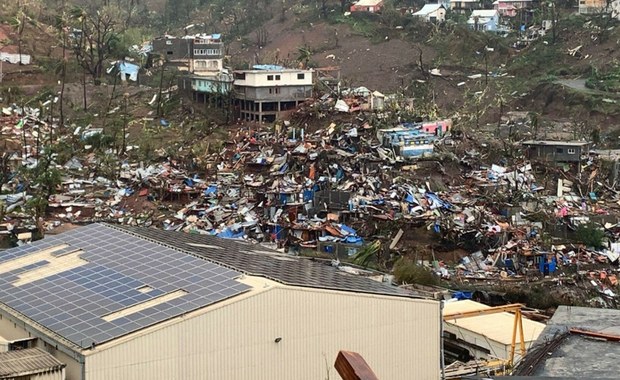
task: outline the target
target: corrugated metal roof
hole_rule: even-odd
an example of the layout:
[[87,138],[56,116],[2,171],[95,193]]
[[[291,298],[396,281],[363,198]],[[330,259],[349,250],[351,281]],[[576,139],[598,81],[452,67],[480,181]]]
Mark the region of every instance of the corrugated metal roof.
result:
[[[486,337],[490,340],[506,345],[511,345],[514,322],[514,314],[504,312],[445,321],[450,324]],[[444,307],[444,314],[448,314],[481,310],[490,308],[489,306],[470,300],[463,300],[454,302],[447,302]],[[542,323],[523,318],[524,339],[526,343],[535,341],[546,326]],[[517,341],[519,340],[517,335]]]
[[52,371],[60,370],[66,366],[51,355],[37,348],[19,350],[0,353],[0,379],[3,379],[15,376],[21,376],[35,374]]
[[530,140],[526,141],[522,141],[522,145],[551,146],[587,146],[591,144],[590,142],[580,141],[564,141],[544,140]]

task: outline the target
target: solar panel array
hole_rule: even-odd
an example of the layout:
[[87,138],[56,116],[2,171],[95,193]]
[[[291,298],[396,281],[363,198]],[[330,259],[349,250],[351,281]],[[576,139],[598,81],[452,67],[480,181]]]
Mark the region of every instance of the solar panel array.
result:
[[411,296],[411,294],[397,287],[384,284],[365,277],[346,273],[324,263],[292,256],[284,256],[276,251],[272,251],[257,244],[251,244],[230,239],[222,239],[214,236],[182,233],[171,231],[163,231],[151,228],[120,226],[118,228],[136,233],[141,236],[161,242],[176,248],[182,249],[250,275],[261,276],[289,285],[366,293],[402,296]]
[[[83,251],[79,258],[88,261],[82,265],[17,287],[13,284],[21,274],[47,266],[49,262],[44,260],[4,273],[0,277],[0,301],[15,310],[77,345],[86,349],[94,343],[99,344],[163,321],[226,299],[247,291],[250,287],[237,281],[240,273],[227,268],[163,246],[101,224],[93,224],[56,236],[51,236],[32,244],[0,252],[0,270],[11,261],[62,244],[69,244],[69,247],[52,253],[54,257],[78,249]],[[102,317],[181,289],[188,293],[180,297],[121,317],[108,322]]]

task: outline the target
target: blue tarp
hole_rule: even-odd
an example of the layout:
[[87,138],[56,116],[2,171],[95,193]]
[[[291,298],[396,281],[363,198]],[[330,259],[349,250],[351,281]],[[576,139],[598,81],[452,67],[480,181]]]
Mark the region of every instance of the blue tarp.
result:
[[458,300],[467,300],[472,299],[473,293],[474,292],[468,291],[455,291],[457,292],[453,292],[452,296]]
[[363,240],[361,237],[357,236],[348,236],[342,240],[346,243],[349,244],[359,244],[359,245],[363,244]]
[[282,239],[284,236],[285,229],[281,226],[279,225],[275,225],[274,230],[274,234],[275,234],[277,239]]
[[555,257],[552,257],[550,261],[548,262],[547,263],[545,258],[542,259],[539,265],[539,269],[541,273],[545,274],[546,271],[548,274],[553,273],[556,271],[556,264],[557,262]]
[[279,169],[280,174],[281,173],[285,173],[288,169],[288,163],[284,163]]
[[206,195],[206,196],[211,194],[215,194],[217,191],[217,186],[213,185],[212,185],[205,189],[204,191],[204,195]]
[[312,190],[304,190],[303,193],[303,201],[306,202],[313,200],[314,196],[314,191]]
[[124,80],[126,79],[126,75],[129,75],[129,79],[133,81],[137,81],[138,78],[139,66],[134,64],[129,63],[124,61],[120,61],[117,65],[118,69],[119,70],[121,75],[121,79]]
[[411,203],[418,203],[414,196],[412,194],[408,193],[405,199],[406,202]]
[[283,66],[275,65],[268,65],[265,64],[261,65],[254,65],[251,67],[255,70],[276,70],[276,71],[280,70],[284,70],[284,68]]
[[344,176],[344,172],[342,168],[338,168],[338,172],[337,170],[336,176],[337,180],[341,180]]
[[243,238],[245,232],[241,231],[236,233],[231,230],[232,229],[227,228],[222,231],[216,234],[217,237],[228,239],[238,239]]
[[341,225],[339,226],[341,230],[342,231],[347,234],[350,235],[357,235],[357,231],[352,228],[343,224],[339,224]]
[[435,194],[430,192],[426,192],[424,196],[429,200],[431,200],[433,204],[446,209],[452,209],[453,205],[450,203],[441,199]]

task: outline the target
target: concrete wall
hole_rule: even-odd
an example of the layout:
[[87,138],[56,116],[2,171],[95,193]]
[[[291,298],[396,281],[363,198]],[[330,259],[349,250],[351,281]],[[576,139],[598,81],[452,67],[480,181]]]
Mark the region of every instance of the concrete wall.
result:
[[304,100],[312,95],[312,86],[304,85],[277,87],[246,87],[238,86],[235,81],[235,93],[237,94],[237,98],[241,99],[261,101],[276,101],[299,100]]
[[359,352],[382,380],[438,379],[440,362],[439,333],[439,304],[434,301],[387,297],[295,288],[270,285],[265,281],[270,288],[236,301],[232,300],[223,306],[214,307],[208,312],[192,316],[181,322],[140,336],[128,337],[128,341],[109,347],[100,346],[94,354],[86,359],[87,380],[130,379],[134,380],[169,379],[200,380],[215,379],[294,380],[340,379],[333,366],[338,351],[342,349]]
[[[157,39],[153,41],[153,52],[159,54],[167,60],[192,59],[190,58],[203,59],[217,59],[222,57],[223,49],[223,44],[219,43],[198,44],[192,39],[173,38],[175,39]],[[195,54],[198,53],[206,53],[206,49],[213,50],[217,50],[219,54]]]
[[[302,86],[300,85],[312,86],[313,82],[311,70],[287,70],[281,71],[261,70],[259,71],[245,71],[245,79],[235,79],[235,85],[243,86],[258,87],[294,86]],[[299,78],[298,75],[303,75],[303,78]]]
[[191,45],[190,40],[184,39],[157,39],[153,41],[153,52],[160,54],[164,58],[168,60],[188,59],[191,58]]
[[193,72],[220,72],[223,68],[223,59],[193,59],[189,61],[190,66],[189,70]]
[[[532,145],[527,148],[528,157],[532,159],[559,162],[580,162],[582,153],[585,151],[581,146],[546,145],[539,145],[541,146]],[[573,151],[575,152],[569,154],[569,150]],[[588,152],[586,147],[585,152]]]

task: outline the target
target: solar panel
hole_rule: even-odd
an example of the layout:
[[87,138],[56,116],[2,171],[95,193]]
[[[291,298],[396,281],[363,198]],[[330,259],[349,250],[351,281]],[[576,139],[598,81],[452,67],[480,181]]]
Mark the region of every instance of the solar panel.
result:
[[[221,263],[223,265],[212,269],[216,273],[223,272],[223,276],[228,276],[227,271],[234,269],[250,275],[262,276],[289,285],[332,289],[375,294],[385,294],[403,296],[412,296],[406,292],[396,287],[386,285],[364,277],[348,274],[328,265],[315,261],[282,255],[278,252],[269,250],[256,245],[236,240],[222,239],[208,235],[189,234],[172,231],[165,231],[149,228],[126,226],[119,226],[118,228],[132,232],[138,235],[203,257],[213,262]],[[215,274],[209,278],[218,283],[223,283]],[[194,276],[192,267],[187,268],[190,277]],[[192,256],[187,255],[185,259],[191,260]],[[234,285],[230,289],[236,289]]]
[[[69,246],[51,253],[49,259],[7,272],[0,276],[0,301],[81,347],[88,348],[94,343],[101,343],[237,295],[251,288],[236,281],[240,273],[149,241],[105,225],[93,224],[56,236],[51,236],[30,245],[4,251],[0,256],[0,273],[3,264],[49,248],[65,244]],[[57,265],[53,261],[80,248],[83,252],[78,258],[85,261],[77,266],[18,286],[14,285],[20,276],[40,267]],[[179,297],[109,321],[102,319],[106,316],[171,293],[178,290],[184,290],[188,293]],[[153,289],[144,293],[138,290],[145,286]]]

